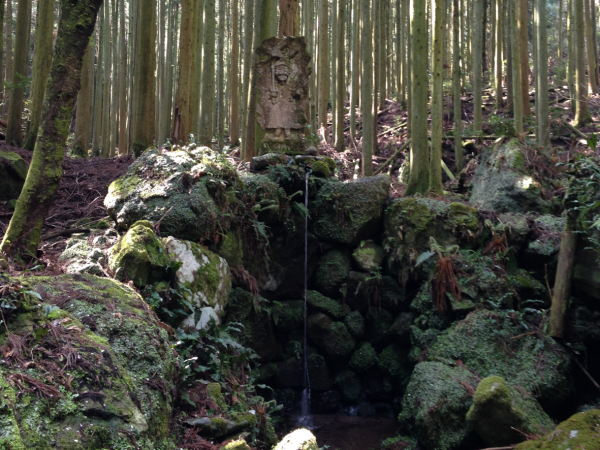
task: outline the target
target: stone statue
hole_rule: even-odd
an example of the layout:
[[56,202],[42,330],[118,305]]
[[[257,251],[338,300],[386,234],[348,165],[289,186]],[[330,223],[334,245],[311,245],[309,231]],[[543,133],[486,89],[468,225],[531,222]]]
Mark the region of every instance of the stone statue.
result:
[[259,94],[257,106],[257,121],[265,134],[260,146],[260,154],[272,153],[299,154],[306,154],[305,128],[308,123],[309,99],[309,83],[311,70],[308,64],[311,58],[306,51],[306,43],[303,37],[287,37],[282,39],[272,38],[265,40],[257,50],[260,60],[256,67],[257,75],[257,87]]

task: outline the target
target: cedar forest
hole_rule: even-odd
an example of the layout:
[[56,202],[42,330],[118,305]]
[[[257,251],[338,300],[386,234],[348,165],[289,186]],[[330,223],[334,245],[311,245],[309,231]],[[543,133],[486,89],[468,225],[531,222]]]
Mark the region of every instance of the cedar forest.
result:
[[320,450],[600,450],[600,16],[600,1],[587,0],[0,0],[0,337],[0,449],[127,450]]

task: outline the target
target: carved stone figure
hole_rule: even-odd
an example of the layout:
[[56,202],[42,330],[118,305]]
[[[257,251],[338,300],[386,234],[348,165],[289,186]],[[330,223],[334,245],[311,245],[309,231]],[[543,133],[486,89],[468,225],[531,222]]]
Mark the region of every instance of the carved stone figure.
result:
[[309,82],[311,70],[308,64],[311,58],[306,51],[306,43],[304,37],[287,37],[282,39],[272,38],[265,40],[257,50],[260,60],[256,67],[257,73],[257,87],[259,94],[257,106],[257,121],[260,127],[264,130],[265,134],[260,147],[260,154],[272,153],[301,154],[306,153],[305,128],[308,122],[309,98]]

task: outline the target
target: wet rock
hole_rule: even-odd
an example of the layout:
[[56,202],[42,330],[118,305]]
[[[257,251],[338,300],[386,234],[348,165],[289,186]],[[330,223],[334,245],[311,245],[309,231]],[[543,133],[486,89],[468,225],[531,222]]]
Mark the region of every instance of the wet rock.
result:
[[243,438],[239,438],[238,440],[231,441],[226,444],[225,445],[225,446],[221,448],[224,450],[251,450],[251,449],[248,444],[247,444]]
[[354,181],[342,182],[332,181],[324,183],[311,206],[311,217],[314,217],[310,229],[321,240],[352,246],[357,244],[362,240],[367,239],[377,232],[381,225],[384,205],[388,198],[390,186],[390,179],[386,176],[378,176],[376,177],[366,177]]
[[584,448],[587,450],[600,450],[600,441],[598,437],[600,430],[600,410],[594,409],[583,413],[577,413],[567,420],[559,424],[555,430],[537,439],[527,441],[517,445],[516,450],[554,450],[558,448]]
[[377,280],[369,274],[360,272],[351,271],[348,275],[346,286],[346,292],[345,301],[351,310],[355,310],[365,314],[369,308],[370,304],[375,304],[376,282]]
[[506,213],[498,216],[498,220],[506,230],[506,237],[509,246],[512,246],[519,250],[523,247],[526,242],[526,240],[531,231],[526,215],[517,213]]
[[401,393],[408,383],[413,367],[413,365],[408,357],[408,351],[393,343],[382,350],[378,357],[378,366],[381,372],[384,376],[384,391],[396,393]]
[[[286,388],[304,388],[305,386],[303,362],[303,358],[292,357],[282,362],[277,362],[277,374],[275,379],[277,387]],[[308,364],[311,387],[314,391],[326,391],[332,388],[332,382],[328,368],[323,357],[319,355],[316,351],[309,349]]]
[[27,163],[17,154],[13,152],[0,151],[0,201],[7,201],[18,198],[24,184],[27,175],[28,169]]
[[312,405],[315,409],[321,413],[334,413],[338,411],[341,406],[341,397],[340,393],[336,390],[330,390],[325,392],[316,394],[314,399]]
[[310,309],[327,314],[330,317],[335,320],[342,320],[348,313],[347,307],[345,307],[340,303],[334,300],[324,296],[318,292],[309,290],[307,293],[307,302],[310,307]]
[[298,429],[286,435],[276,447],[274,447],[274,450],[319,450],[315,436],[307,429]]
[[364,241],[356,248],[352,254],[352,258],[354,262],[362,271],[370,273],[376,271],[380,268],[384,258],[384,252],[382,248],[371,240]]
[[250,169],[254,171],[261,171],[265,169],[271,165],[280,164],[286,165],[293,157],[284,154],[276,153],[268,153],[263,155],[252,158],[250,164]]
[[481,160],[472,182],[472,190],[470,200],[470,204],[480,209],[491,210],[503,213],[508,212],[525,213],[532,212],[544,214],[551,211],[551,204],[542,198],[539,183],[527,173],[526,158],[523,147],[517,139],[513,139],[508,142],[496,145],[492,148],[485,149],[481,156]]
[[561,235],[565,228],[566,218],[549,215],[545,215],[535,219],[533,223],[533,239],[529,241],[525,250],[524,255],[527,264],[533,267],[543,275],[545,266],[548,265],[548,271],[554,274],[557,262],[558,254],[560,249]]
[[198,417],[200,418],[186,419],[182,421],[190,427],[197,428],[202,436],[213,438],[219,438],[232,435],[247,430],[252,429],[254,423],[247,420],[243,420],[235,421],[219,417]]
[[404,395],[400,420],[413,425],[411,429],[418,440],[426,449],[434,449],[449,450],[459,447],[465,440],[472,429],[465,417],[472,403],[472,398],[468,393],[468,389],[474,390],[478,383],[478,379],[470,371],[463,367],[451,367],[438,362],[423,362],[416,366]]
[[231,274],[226,260],[213,253],[197,244],[187,241],[181,241],[169,236],[164,242],[164,246],[169,259],[179,267],[175,274],[176,281],[184,287],[182,294],[189,303],[195,308],[180,326],[191,326],[197,329],[207,329],[213,319],[218,325],[225,313],[225,309],[231,290]]
[[156,236],[152,224],[147,221],[139,221],[134,224],[109,252],[109,268],[122,280],[132,280],[137,287],[144,287],[149,284],[167,279],[172,275],[171,265],[163,244]]
[[364,319],[362,315],[358,311],[354,311],[345,316],[344,323],[352,336],[357,339],[361,339],[364,335],[365,329]]
[[381,280],[381,284],[379,289],[381,306],[392,313],[398,313],[404,311],[409,311],[410,305],[406,294],[403,288],[390,276],[384,275]]
[[377,354],[375,350],[370,343],[362,343],[355,351],[352,356],[349,362],[349,367],[357,373],[361,373],[367,371],[377,364],[378,359]]
[[314,275],[315,287],[317,290],[325,295],[335,297],[340,295],[340,290],[345,281],[351,269],[350,251],[346,249],[334,249],[325,253],[320,259]]
[[502,377],[494,376],[482,380],[477,387],[471,407],[467,415],[467,419],[472,425],[476,432],[491,446],[507,446],[521,442],[524,438],[523,433],[533,435],[541,435],[550,431],[555,426],[551,420],[541,408],[538,403],[529,393],[521,392],[507,384]]
[[303,327],[304,319],[304,300],[299,300],[295,301],[293,300],[278,303],[273,306],[272,313],[273,322],[277,330],[289,332]]
[[[439,336],[436,343],[429,349],[428,360],[460,361],[484,378],[501,373],[509,385],[520,386],[528,392],[536,392],[539,402],[545,406],[555,406],[567,400],[574,387],[569,376],[570,359],[566,351],[551,338],[547,337],[543,345],[535,335],[522,335],[528,333],[530,329],[516,323],[506,314],[481,310],[470,314],[459,324],[453,325]],[[511,338],[520,335],[518,339]]]
[[355,347],[355,342],[343,322],[335,322],[323,313],[309,315],[307,323],[309,337],[316,347],[321,349],[330,357],[337,361],[349,358]]

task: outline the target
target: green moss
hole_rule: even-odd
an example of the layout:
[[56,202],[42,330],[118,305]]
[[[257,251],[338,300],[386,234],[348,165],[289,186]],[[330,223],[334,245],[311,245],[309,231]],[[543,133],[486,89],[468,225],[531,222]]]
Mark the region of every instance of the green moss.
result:
[[218,248],[218,254],[226,260],[230,267],[237,268],[242,266],[244,257],[244,245],[240,237],[237,233],[230,231],[222,239]]
[[334,249],[325,253],[320,259],[314,275],[315,285],[317,289],[324,294],[329,296],[336,297],[340,295],[340,289],[347,278],[348,274],[351,270],[350,252],[346,249]]
[[364,336],[365,328],[364,318],[362,316],[359,311],[354,311],[345,316],[344,322],[348,330],[353,337],[360,339]]
[[211,383],[206,386],[206,393],[215,403],[223,412],[227,409],[227,405],[223,396],[221,392],[221,387],[219,383]]
[[316,291],[309,290],[307,293],[307,303],[313,309],[326,314],[335,320],[340,320],[344,318],[348,312],[342,305],[342,304],[334,300],[324,296]]
[[339,373],[335,378],[334,383],[338,388],[343,398],[347,401],[351,402],[355,402],[360,399],[360,397],[362,390],[362,385],[359,378],[356,373],[350,370],[346,369]]
[[327,178],[331,176],[331,171],[329,165],[324,161],[315,161],[311,164],[311,168],[312,170],[314,175],[320,177]]
[[452,225],[463,230],[470,230],[473,234],[477,232],[480,223],[478,210],[476,208],[460,203],[452,203],[450,206],[450,210],[448,214],[448,218],[451,224]]
[[355,341],[348,331],[344,323],[332,321],[329,317],[321,313],[309,315],[307,323],[308,335],[314,345],[322,349],[329,356],[335,359],[346,358],[351,355],[355,347]]
[[368,370],[376,364],[377,364],[377,355],[374,349],[370,343],[362,343],[358,348],[353,354],[350,360],[349,365],[351,369],[358,373],[364,372]]
[[600,450],[600,410],[595,409],[582,413],[578,413],[558,425],[555,430],[537,439],[521,443],[516,448],[516,450],[562,450],[573,449]]

